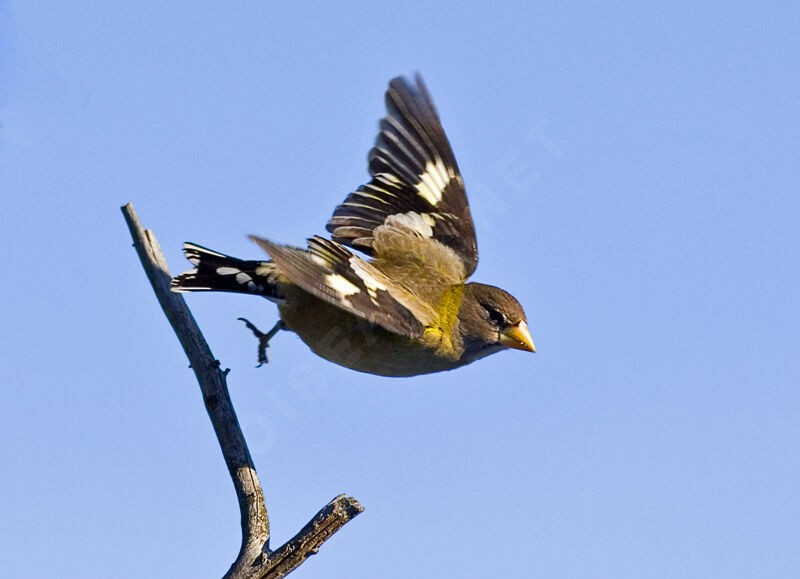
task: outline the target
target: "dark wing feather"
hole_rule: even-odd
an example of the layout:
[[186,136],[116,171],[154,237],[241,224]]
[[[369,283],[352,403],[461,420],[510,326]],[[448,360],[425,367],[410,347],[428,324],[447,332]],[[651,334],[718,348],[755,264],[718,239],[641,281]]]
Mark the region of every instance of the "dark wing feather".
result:
[[[282,272],[297,286],[323,300],[368,321],[379,325],[396,334],[412,337],[422,336],[424,325],[406,305],[415,304],[413,298],[403,288],[394,288],[392,282],[378,270],[339,244],[316,236],[308,240],[309,249],[305,250],[273,243],[265,239],[252,236],[250,237],[269,254]],[[420,307],[420,315],[424,318],[424,308]],[[406,306],[396,297],[405,298]]]
[[[391,259],[391,255],[376,255],[374,230],[386,225],[387,216],[409,213],[414,220],[422,217],[431,224],[430,237],[453,250],[463,263],[466,277],[474,271],[478,260],[475,232],[461,175],[430,95],[421,77],[416,75],[414,83],[400,76],[392,80],[386,93],[387,116],[380,122],[380,132],[368,157],[371,181],[352,193],[335,210],[327,225],[335,240],[371,255]],[[416,231],[418,236],[426,235],[421,231]]]

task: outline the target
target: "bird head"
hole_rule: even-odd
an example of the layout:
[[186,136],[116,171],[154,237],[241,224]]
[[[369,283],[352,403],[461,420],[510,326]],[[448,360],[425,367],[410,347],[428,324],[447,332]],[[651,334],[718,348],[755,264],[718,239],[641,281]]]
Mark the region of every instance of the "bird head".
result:
[[470,283],[465,286],[465,292],[459,313],[460,331],[468,348],[471,342],[475,346],[482,345],[486,347],[502,347],[535,352],[535,346],[528,328],[523,308],[515,298],[505,291],[497,287],[476,283]]

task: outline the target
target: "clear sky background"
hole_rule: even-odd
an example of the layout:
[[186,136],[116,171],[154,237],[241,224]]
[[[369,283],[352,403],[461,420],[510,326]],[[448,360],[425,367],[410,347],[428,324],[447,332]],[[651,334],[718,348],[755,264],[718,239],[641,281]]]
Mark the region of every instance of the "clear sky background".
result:
[[354,496],[367,508],[293,575],[299,578],[514,577],[796,577],[800,566],[800,72],[800,10],[794,2],[543,3],[381,2],[0,2],[0,246],[3,251],[0,310],[0,577],[220,577],[238,552],[240,533],[236,498],[191,371],[137,261],[119,207],[132,200],[144,224],[156,232],[174,273],[187,269],[180,243],[189,240],[242,257],[261,257],[247,233],[296,244],[320,232],[335,205],[366,179],[366,162],[390,77],[419,70],[427,80],[460,163],[475,217],[482,258],[474,279],[502,286],[520,299],[528,313],[538,353],[505,352],[457,371],[412,379],[388,379],[355,373],[320,360],[290,333],[274,340],[269,367],[255,369],[256,342],[235,318],[244,315],[266,328],[277,319],[274,305],[248,296],[188,295],[188,302],[229,377],[229,386],[264,487],[277,547],[340,491]]

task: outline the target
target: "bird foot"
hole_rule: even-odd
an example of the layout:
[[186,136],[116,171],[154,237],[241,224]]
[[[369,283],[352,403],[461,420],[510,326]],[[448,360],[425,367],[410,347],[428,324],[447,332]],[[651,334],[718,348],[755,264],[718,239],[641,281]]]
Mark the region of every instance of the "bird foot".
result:
[[257,368],[268,362],[267,351],[268,346],[271,339],[278,331],[287,329],[287,327],[283,320],[279,320],[273,327],[272,329],[265,333],[261,332],[255,325],[245,318],[239,317],[238,320],[242,321],[251,332],[255,335],[259,342],[258,349],[258,363]]

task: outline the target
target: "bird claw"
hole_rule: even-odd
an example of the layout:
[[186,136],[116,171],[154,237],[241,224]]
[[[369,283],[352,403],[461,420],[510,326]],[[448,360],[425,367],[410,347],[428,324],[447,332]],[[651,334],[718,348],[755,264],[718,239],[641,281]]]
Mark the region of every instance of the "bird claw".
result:
[[267,350],[271,338],[279,331],[287,328],[285,324],[282,320],[279,320],[272,329],[265,333],[260,331],[255,325],[245,318],[239,317],[238,320],[243,322],[259,341],[258,350],[258,363],[256,368],[260,368],[264,364],[268,363]]

